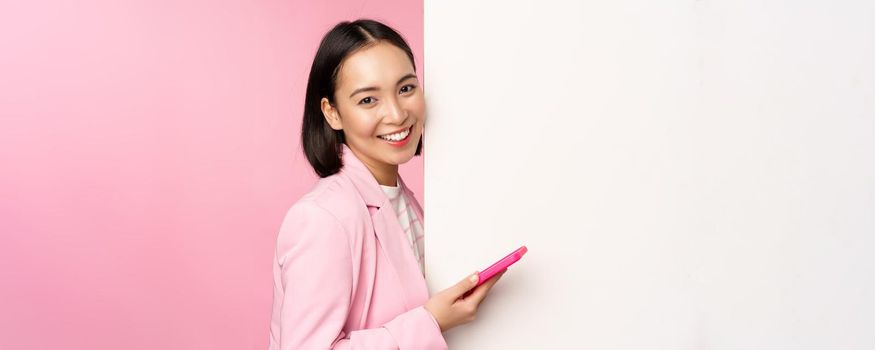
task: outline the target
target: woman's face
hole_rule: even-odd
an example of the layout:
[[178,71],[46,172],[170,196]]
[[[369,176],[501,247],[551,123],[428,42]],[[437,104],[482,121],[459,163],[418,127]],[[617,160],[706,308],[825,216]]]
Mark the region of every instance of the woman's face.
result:
[[423,93],[411,62],[403,50],[391,44],[381,42],[376,45],[361,49],[346,58],[340,68],[335,94],[335,106],[330,105],[327,99],[322,99],[322,111],[333,130],[343,130],[346,143],[362,161],[372,169],[376,168],[380,171],[397,171],[397,166],[410,160],[414,155],[421,136],[425,119],[425,103]]

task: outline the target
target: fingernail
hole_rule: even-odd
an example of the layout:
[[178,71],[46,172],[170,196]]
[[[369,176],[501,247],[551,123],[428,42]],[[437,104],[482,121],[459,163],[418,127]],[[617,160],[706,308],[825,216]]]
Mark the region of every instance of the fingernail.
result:
[[477,282],[478,277],[475,271],[475,274],[471,275],[469,278],[470,281],[473,282]]

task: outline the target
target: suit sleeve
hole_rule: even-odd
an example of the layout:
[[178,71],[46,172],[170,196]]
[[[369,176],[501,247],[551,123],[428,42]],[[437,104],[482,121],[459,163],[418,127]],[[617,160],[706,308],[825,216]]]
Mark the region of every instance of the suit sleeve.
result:
[[326,210],[311,202],[300,202],[291,208],[284,219],[277,242],[277,257],[283,293],[280,309],[281,316],[279,350],[302,349],[357,349],[366,350],[447,349],[446,344],[436,321],[431,314],[421,306],[401,314],[380,327],[353,331],[347,335],[343,330],[352,301],[353,281],[352,257],[348,237],[339,221]]

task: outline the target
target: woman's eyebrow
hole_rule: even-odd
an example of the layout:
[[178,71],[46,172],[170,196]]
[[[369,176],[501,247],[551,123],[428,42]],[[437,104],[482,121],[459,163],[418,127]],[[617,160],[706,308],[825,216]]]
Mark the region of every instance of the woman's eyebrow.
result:
[[[352,92],[349,97],[351,98],[356,94],[361,92],[370,91],[374,91],[379,90],[379,87],[370,86],[369,87],[365,87],[357,89]],[[416,74],[410,73],[400,78],[396,84],[396,85],[399,84],[405,80],[411,78],[416,78]]]

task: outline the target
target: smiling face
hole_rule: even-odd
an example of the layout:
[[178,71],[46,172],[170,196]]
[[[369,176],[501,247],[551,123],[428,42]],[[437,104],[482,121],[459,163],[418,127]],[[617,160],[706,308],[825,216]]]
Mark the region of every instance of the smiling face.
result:
[[371,171],[381,184],[393,186],[399,164],[405,163],[413,157],[422,134],[425,117],[425,103],[423,93],[409,57],[399,48],[384,41],[355,52],[345,59],[339,71],[334,104],[330,104],[327,98],[322,98],[321,105],[323,114],[333,130],[342,130],[348,146]]

